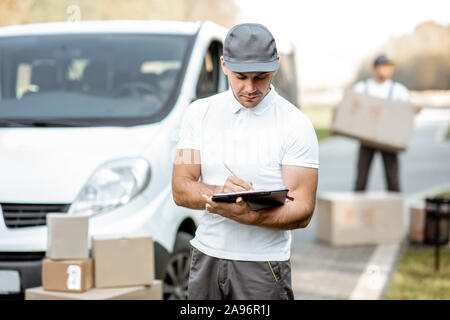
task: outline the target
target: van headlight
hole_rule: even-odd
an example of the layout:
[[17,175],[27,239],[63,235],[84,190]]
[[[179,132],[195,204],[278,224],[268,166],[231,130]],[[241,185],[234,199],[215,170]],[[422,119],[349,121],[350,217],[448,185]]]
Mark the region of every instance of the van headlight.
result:
[[127,203],[135,197],[146,188],[150,180],[151,172],[149,163],[144,158],[125,158],[111,161],[104,164],[95,170],[77,196],[70,208],[68,213],[71,215],[91,215],[116,208]]

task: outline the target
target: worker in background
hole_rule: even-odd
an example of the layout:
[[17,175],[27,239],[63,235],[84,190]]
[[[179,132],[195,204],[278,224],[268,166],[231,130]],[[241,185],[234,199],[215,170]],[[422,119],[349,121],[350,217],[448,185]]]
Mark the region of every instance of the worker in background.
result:
[[[398,82],[394,82],[391,78],[394,70],[394,62],[385,55],[380,55],[374,60],[373,67],[373,78],[357,82],[352,89],[357,92],[363,93],[380,98],[409,102],[409,91],[404,85]],[[375,153],[380,150],[382,157],[384,166],[387,185],[387,190],[400,192],[398,153],[373,148],[361,143],[359,150],[359,155],[357,169],[357,176],[354,188],[355,191],[364,191],[366,188],[370,167]],[[414,106],[414,112],[417,113],[422,109],[418,106]]]

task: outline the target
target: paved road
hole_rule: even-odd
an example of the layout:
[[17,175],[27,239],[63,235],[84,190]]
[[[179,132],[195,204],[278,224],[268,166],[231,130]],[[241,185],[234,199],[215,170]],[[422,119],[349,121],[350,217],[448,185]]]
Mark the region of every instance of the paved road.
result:
[[[372,256],[377,246],[365,246],[345,248],[335,248],[315,241],[315,221],[314,217],[306,229],[293,231],[292,260],[293,271],[292,275],[294,291],[296,299],[348,299],[351,295]],[[450,184],[450,139],[445,140],[444,135],[450,123],[450,108],[443,109],[425,109],[415,118],[415,128],[408,150],[400,155],[400,171],[401,187],[405,196],[409,197],[434,187]],[[359,144],[354,140],[342,137],[332,137],[320,143],[320,163],[318,193],[325,191],[351,191],[353,186],[356,173],[357,152]],[[381,155],[377,154],[372,164],[367,191],[385,190],[385,183]],[[405,228],[410,222],[405,219]]]

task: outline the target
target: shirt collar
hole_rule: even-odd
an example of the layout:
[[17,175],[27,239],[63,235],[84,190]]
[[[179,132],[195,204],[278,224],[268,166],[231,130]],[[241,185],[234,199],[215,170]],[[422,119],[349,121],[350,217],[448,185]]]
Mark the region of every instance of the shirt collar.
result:
[[251,108],[244,107],[236,98],[233,93],[231,88],[230,86],[229,91],[231,97],[231,101],[230,108],[233,114],[237,113],[242,111],[240,110],[248,110],[256,115],[260,115],[272,105],[276,93],[272,83],[270,86],[271,89],[269,93],[255,106]]
[[392,79],[388,79],[381,83],[379,83],[373,78],[369,79],[373,82],[372,83],[376,85],[376,86],[380,86],[391,85],[392,83]]

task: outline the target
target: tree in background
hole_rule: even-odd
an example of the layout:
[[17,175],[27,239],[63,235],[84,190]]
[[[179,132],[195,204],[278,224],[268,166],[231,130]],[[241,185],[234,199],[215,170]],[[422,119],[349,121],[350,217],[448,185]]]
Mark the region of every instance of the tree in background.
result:
[[450,25],[444,26],[432,21],[428,21],[417,26],[413,33],[390,39],[376,54],[364,60],[357,76],[358,80],[365,79],[372,76],[372,64],[374,57],[380,53],[384,53],[393,59],[396,65],[393,80],[398,81],[406,85],[411,90],[450,90]]
[[230,27],[234,25],[237,14],[239,10],[233,1],[211,0],[94,0],[0,0],[0,26],[44,22],[67,21],[69,17],[68,8],[74,5],[80,8],[81,20],[122,20],[133,19],[146,20],[150,19],[187,21],[208,20],[212,21],[226,27]]

